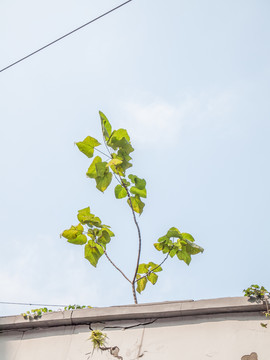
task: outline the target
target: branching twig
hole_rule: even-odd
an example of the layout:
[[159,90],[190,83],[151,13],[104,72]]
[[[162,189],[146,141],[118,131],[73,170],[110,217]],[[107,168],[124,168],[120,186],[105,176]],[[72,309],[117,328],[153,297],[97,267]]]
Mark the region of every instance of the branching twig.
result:
[[135,282],[137,282],[142,279],[146,277],[153,272],[159,267],[167,260],[170,253],[169,251],[168,253],[161,263],[157,266],[151,270],[147,272],[148,273],[138,279],[135,280]]
[[100,243],[96,242],[99,245],[103,248],[104,253],[108,260],[115,268],[116,269],[117,269],[128,282],[132,283],[130,279],[125,275],[121,269],[117,267],[117,266],[111,259],[107,253],[105,249]]

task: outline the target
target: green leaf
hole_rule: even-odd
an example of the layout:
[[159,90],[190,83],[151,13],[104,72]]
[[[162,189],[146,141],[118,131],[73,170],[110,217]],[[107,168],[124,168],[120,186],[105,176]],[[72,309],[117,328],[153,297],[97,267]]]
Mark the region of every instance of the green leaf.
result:
[[93,160],[86,174],[88,177],[92,178],[96,178],[97,176],[96,164],[99,163],[103,162],[102,161],[101,157],[97,156],[93,159]]
[[145,288],[147,283],[147,279],[146,277],[140,278],[140,275],[138,278],[136,291],[139,293],[141,293]]
[[178,251],[180,250],[176,247],[173,247],[170,251],[169,255],[170,255],[171,258],[174,257],[177,252]]
[[162,251],[164,254],[169,252],[170,250],[170,249],[166,244],[163,246],[163,250]]
[[109,170],[107,166],[107,162],[98,162],[95,164],[96,168],[97,177],[103,177],[107,172],[108,174]]
[[129,142],[130,142],[130,138],[128,134],[126,129],[124,129],[120,128],[120,129],[112,131],[111,137],[108,144],[109,145],[113,143],[116,143],[120,141],[124,138]]
[[148,269],[147,264],[143,263],[141,264],[140,264],[138,268],[138,272],[139,274],[143,274],[148,272]]
[[105,249],[106,247],[106,245],[111,241],[111,237],[110,236],[106,231],[103,231],[101,236],[99,236],[97,242],[103,246]]
[[97,177],[96,180],[96,186],[100,191],[104,192],[110,184],[112,179],[112,173],[108,172],[102,177]]
[[88,158],[91,158],[93,156],[94,150],[95,147],[100,145],[100,144],[95,138],[88,136],[81,142],[77,142],[76,144],[80,151],[85,154]]
[[[143,212],[143,209],[145,205],[140,199],[141,198],[137,195],[133,196],[135,197],[131,197],[131,201],[132,207],[134,211],[140,214]],[[131,206],[130,203],[129,198],[127,201],[130,206]]]
[[163,243],[163,242],[167,244],[169,240],[169,239],[166,235],[161,237],[158,239],[158,242]]
[[101,121],[102,132],[104,137],[106,141],[108,140],[111,134],[112,130],[111,125],[106,116],[100,111],[99,112],[99,113]]
[[154,285],[157,281],[158,280],[158,276],[153,272],[151,273],[147,276],[147,277],[150,282]]
[[87,244],[85,246],[85,257],[95,268],[97,264],[99,259],[103,254],[104,252],[102,248],[102,247],[97,244],[92,240],[89,240]]
[[76,245],[82,245],[86,244],[87,240],[87,236],[83,234],[80,234],[82,235],[78,235],[75,239],[69,239],[68,242]]
[[131,193],[135,195],[137,195],[141,197],[146,198],[147,196],[146,189],[141,190],[135,187],[131,187],[130,190]]
[[135,175],[130,174],[129,176],[128,176],[130,180],[131,180],[133,184],[134,183],[137,188],[141,190],[145,189],[146,183],[147,182],[143,179],[141,179]]
[[204,249],[196,244],[191,242],[187,240],[186,239],[187,244],[186,246],[186,250],[189,254],[194,255],[199,253],[203,253]]
[[183,239],[183,237],[181,233],[177,228],[173,227],[171,228],[170,228],[166,235],[169,238],[174,237],[178,238]]
[[[109,146],[115,150],[120,149],[124,151],[127,155],[134,151],[134,150],[130,143],[130,139],[128,134],[126,130],[124,129],[118,129],[112,133],[110,138],[107,143]],[[119,152],[118,155],[120,155]]]
[[102,225],[102,230],[101,228],[102,234],[104,232],[108,233],[110,237],[114,237],[115,235],[108,227],[107,225]]
[[191,242],[195,242],[195,240],[191,234],[187,233],[182,233],[183,239],[191,241]]
[[183,260],[187,265],[189,265],[191,261],[191,255],[186,252],[184,248],[183,249],[178,251],[177,254],[177,256],[179,260]]
[[115,188],[115,197],[118,199],[125,198],[127,195],[127,193],[124,187],[120,185],[117,185]]

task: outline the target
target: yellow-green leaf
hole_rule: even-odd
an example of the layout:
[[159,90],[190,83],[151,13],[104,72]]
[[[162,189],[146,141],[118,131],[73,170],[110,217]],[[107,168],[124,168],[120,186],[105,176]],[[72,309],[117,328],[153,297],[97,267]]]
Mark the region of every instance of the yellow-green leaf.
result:
[[115,158],[111,160],[107,163],[106,167],[107,165],[107,167],[110,166],[110,167],[114,166],[114,167],[121,164],[123,161],[119,159]]
[[153,272],[151,273],[147,276],[147,277],[150,282],[154,285],[157,281],[158,279],[158,275],[157,275]]
[[120,185],[117,185],[115,188],[114,193],[115,191],[115,196],[118,200],[119,199],[123,198],[127,196],[127,193],[124,187]]
[[163,250],[164,246],[164,244],[160,243],[154,243],[154,247],[159,251]]
[[178,238],[183,239],[183,237],[181,233],[177,228],[173,227],[171,228],[170,228],[166,235],[169,238],[174,237]]
[[145,277],[141,278],[139,277],[137,282],[137,286],[136,290],[139,294],[140,293],[145,289],[147,282],[147,278]]
[[100,111],[99,112],[101,123],[103,135],[106,141],[107,141],[111,134],[112,130],[111,125],[106,116]]
[[100,191],[104,192],[110,184],[112,179],[112,173],[108,172],[102,177],[97,177],[96,180],[96,186]]
[[184,246],[183,249],[178,251],[177,254],[177,256],[179,260],[183,260],[187,265],[189,265],[191,261],[191,255],[187,253],[185,249],[184,250]]
[[139,265],[137,273],[138,272],[139,274],[143,274],[148,272],[148,268],[147,264],[143,263]]
[[148,267],[150,266],[150,270],[155,272],[159,272],[162,271],[162,267],[157,264],[153,263],[154,262],[149,262]]
[[143,209],[145,205],[140,199],[141,198],[137,195],[133,196],[135,197],[131,197],[131,205],[129,199],[127,200],[129,205],[131,206],[132,205],[133,210],[138,213],[141,214],[143,211]]
[[101,157],[97,156],[93,159],[93,160],[86,174],[88,177],[92,178],[96,178],[97,176],[96,164],[99,163],[103,162],[102,161]]
[[146,189],[141,190],[135,187],[131,187],[130,190],[131,193],[135,195],[137,195],[141,197],[146,198],[147,196],[147,194]]
[[145,189],[146,183],[145,179],[141,179],[135,175],[130,174],[129,176],[128,176],[130,180],[131,180],[133,184],[134,183],[137,188],[141,190]]
[[69,239],[68,242],[76,245],[82,245],[86,244],[87,240],[87,236],[83,234],[80,234],[82,235],[78,235],[75,239]]
[[96,166],[96,169],[97,177],[102,177],[110,170],[107,167],[107,162],[97,162],[95,166]]
[[81,142],[77,142],[76,144],[80,151],[85,154],[88,158],[91,158],[93,156],[94,150],[95,147],[100,145],[100,143],[94,138],[90,136],[88,136]]
[[183,239],[186,239],[192,242],[196,241],[195,240],[191,234],[187,233],[182,233]]
[[64,232],[60,235],[67,239],[70,240],[75,239],[78,235],[82,234],[82,233],[84,230],[83,226],[80,224],[79,224],[75,227],[76,226],[71,226],[71,228],[67,230],[63,231]]
[[85,246],[85,257],[95,268],[97,264],[99,259],[103,254],[104,252],[102,248],[102,247],[97,244],[92,240],[89,240],[87,244]]

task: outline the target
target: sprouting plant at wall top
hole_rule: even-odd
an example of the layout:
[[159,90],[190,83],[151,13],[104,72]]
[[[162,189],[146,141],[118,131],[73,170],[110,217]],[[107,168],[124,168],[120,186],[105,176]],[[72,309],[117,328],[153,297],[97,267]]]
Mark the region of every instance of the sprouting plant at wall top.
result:
[[188,233],[182,233],[175,227],[170,228],[166,234],[158,239],[154,246],[158,251],[162,251],[166,256],[160,264],[152,262],[144,263],[140,263],[142,243],[141,233],[136,214],[141,215],[145,205],[141,198],[147,198],[146,181],[133,174],[126,175],[127,170],[132,167],[130,155],[134,150],[131,144],[129,135],[125,129],[112,130],[111,124],[103,113],[99,112],[104,143],[106,148],[107,154],[96,148],[102,144],[93,137],[87,136],[83,141],[75,143],[79,150],[89,158],[93,157],[95,150],[103,155],[103,159],[99,156],[95,156],[86,173],[87,177],[91,178],[95,180],[97,189],[103,192],[107,189],[114,177],[118,184],[114,187],[114,192],[116,199],[120,199],[127,198],[127,202],[131,210],[132,215],[138,234],[138,249],[136,266],[133,276],[130,278],[116,265],[108,255],[107,248],[114,234],[108,225],[103,224],[100,218],[91,213],[90,206],[78,211],[77,218],[80,224],[72,226],[61,234],[70,243],[77,245],[84,245],[84,256],[89,261],[92,266],[96,267],[101,256],[105,255],[108,260],[121,275],[131,284],[134,301],[137,305],[137,296],[136,292],[141,293],[145,288],[148,282],[155,284],[158,279],[158,273],[163,270],[161,266],[169,257],[176,257],[189,265],[191,260],[191,256],[203,252],[203,248],[195,244],[194,238]]
[[[53,312],[53,310],[47,308],[47,307],[43,307],[45,308],[31,309],[31,310],[21,314],[24,318],[26,320],[36,320],[40,318],[41,318],[44,313]],[[79,305],[75,304],[73,305],[69,305],[64,307],[63,311],[70,310],[75,310],[80,309],[91,308],[91,306]],[[58,310],[62,311],[62,309],[57,310],[60,311]]]
[[52,312],[52,310],[47,308],[48,307],[43,307],[45,308],[33,309],[24,313],[22,313],[22,317],[23,316],[25,320],[36,320],[41,317],[43,313]]
[[[268,301],[270,297],[270,293],[265,287],[257,285],[258,284],[253,284],[248,288],[243,290],[244,294],[244,296],[246,296],[250,298],[254,298],[256,300],[262,301],[265,305],[266,306],[266,310],[264,313],[266,317],[270,317],[269,303]],[[261,323],[261,326],[266,328],[268,324],[266,323]]]

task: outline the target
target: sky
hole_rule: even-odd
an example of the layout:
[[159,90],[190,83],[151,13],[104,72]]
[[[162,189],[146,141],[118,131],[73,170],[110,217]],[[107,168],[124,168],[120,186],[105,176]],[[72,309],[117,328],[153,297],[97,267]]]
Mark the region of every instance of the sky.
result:
[[[133,301],[130,286],[103,257],[95,270],[84,258],[83,247],[70,244],[58,236],[63,230],[77,224],[77,211],[88,206],[104,223],[109,224],[116,235],[108,247],[109,256],[130,276],[134,272],[138,247],[135,227],[126,200],[115,200],[112,184],[104,194],[96,190],[94,181],[84,176],[91,162],[73,144],[89,135],[102,140],[98,110],[104,111],[114,129],[126,128],[131,138],[133,165],[129,172],[146,180],[148,196],[143,214],[138,218],[143,238],[142,262],[160,262],[164,258],[152,245],[173,226],[193,235],[197,243],[205,249],[204,253],[194,256],[189,266],[175,258],[165,263],[156,286],[148,285],[144,293],[138,296],[139,303],[152,302],[242,296],[242,290],[254,283],[270,288],[269,275],[269,150],[270,41],[269,1],[171,0],[134,0],[128,4],[26,60],[0,73],[1,156],[0,201],[1,230],[0,251],[0,301],[49,304],[78,304],[96,307],[129,304]],[[2,0],[0,6],[0,69],[122,3],[110,0],[55,0],[37,1]],[[0,316],[19,314],[33,307],[0,304]]]

